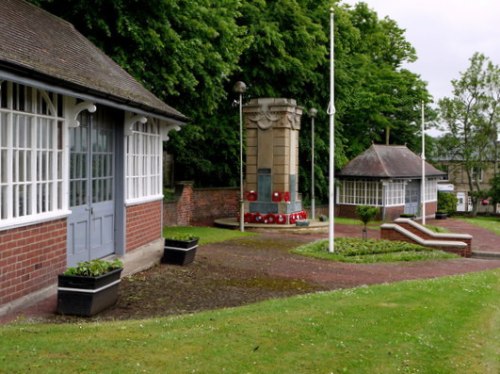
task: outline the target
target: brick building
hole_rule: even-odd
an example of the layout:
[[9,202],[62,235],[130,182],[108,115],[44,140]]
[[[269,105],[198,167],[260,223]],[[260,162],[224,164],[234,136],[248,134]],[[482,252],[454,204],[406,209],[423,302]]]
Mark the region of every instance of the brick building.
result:
[[2,0],[0,4],[0,306],[55,283],[57,274],[80,261],[113,255],[121,257],[134,250],[161,239],[162,219],[162,142],[168,140],[168,132],[186,123],[187,117],[157,98],[79,33],[68,23],[27,2],[20,0]]
[[[380,208],[380,214],[379,218],[387,221],[395,219],[402,214],[421,215],[421,208],[422,159],[405,146],[383,145],[372,145],[370,148],[349,162],[337,175],[338,182],[336,198],[337,214],[341,216],[355,218],[355,206],[360,205],[376,206]],[[426,216],[434,216],[437,206],[437,182],[447,175],[425,162],[425,194]]]

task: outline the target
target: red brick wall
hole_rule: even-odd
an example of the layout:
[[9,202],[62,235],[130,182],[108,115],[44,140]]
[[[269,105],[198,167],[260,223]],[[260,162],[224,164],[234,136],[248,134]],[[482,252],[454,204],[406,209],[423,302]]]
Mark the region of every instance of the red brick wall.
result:
[[[404,206],[389,206],[391,207],[380,208],[384,210],[383,219],[387,222],[393,221],[395,219],[400,217],[404,212]],[[356,205],[337,205],[338,215],[341,217],[352,218],[356,219],[358,218],[355,212]],[[435,214],[437,207],[437,202],[430,202],[426,204],[426,216],[430,216]],[[382,220],[382,214],[379,214],[376,219]]]
[[126,210],[126,250],[127,252],[149,243],[160,238],[161,236],[162,225],[161,221],[162,213],[162,200],[130,206]]
[[392,221],[395,219],[400,217],[400,215],[404,213],[404,206],[392,206],[388,207],[385,207],[384,218],[385,221]]
[[[344,205],[340,204],[336,206],[336,212],[337,216],[342,217],[355,219],[359,219],[355,211],[356,209],[356,205]],[[381,210],[379,207],[379,212],[375,218],[375,220],[380,220],[382,219]]]
[[218,218],[231,217],[236,217],[239,210],[239,188],[211,188],[193,189],[192,183],[183,182],[176,186],[176,202],[164,202],[163,217],[163,226],[212,225],[214,220]]
[[237,217],[239,210],[239,190],[232,188],[214,188],[212,189],[194,189],[193,194],[193,202],[192,223],[195,224],[212,224],[214,219],[229,217]]
[[28,294],[42,289],[57,282],[57,275],[66,269],[67,224],[66,219],[32,225],[0,232],[0,306]]

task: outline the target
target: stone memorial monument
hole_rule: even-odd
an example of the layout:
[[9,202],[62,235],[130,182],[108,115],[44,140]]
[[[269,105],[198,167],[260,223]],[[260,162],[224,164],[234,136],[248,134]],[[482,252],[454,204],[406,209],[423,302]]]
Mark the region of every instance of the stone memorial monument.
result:
[[302,208],[301,198],[298,189],[298,154],[300,122],[303,108],[298,107],[295,100],[282,98],[260,98],[250,100],[243,108],[245,130],[246,128],[246,165],[245,222],[252,223],[285,224],[294,224],[298,221],[305,219],[306,215]]

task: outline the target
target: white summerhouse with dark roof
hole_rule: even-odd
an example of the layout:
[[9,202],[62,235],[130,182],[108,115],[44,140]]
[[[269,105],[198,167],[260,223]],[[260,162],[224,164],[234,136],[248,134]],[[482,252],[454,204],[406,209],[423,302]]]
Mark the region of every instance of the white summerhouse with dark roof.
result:
[[[421,204],[422,159],[405,146],[381,145],[372,145],[370,148],[352,160],[337,174],[338,182],[336,201],[338,215],[355,218],[355,206],[360,205],[376,206],[380,208],[380,219],[391,220],[405,214],[419,216]],[[425,201],[427,214],[433,216],[437,208],[437,182],[447,175],[425,162]]]
[[162,215],[162,142],[168,140],[168,132],[185,124],[188,118],[157,98],[66,22],[33,5],[21,0],[1,0],[0,5],[0,291],[0,307],[27,294],[40,290],[54,283],[57,275],[67,266],[81,261],[113,255],[122,256],[155,243],[161,243]]

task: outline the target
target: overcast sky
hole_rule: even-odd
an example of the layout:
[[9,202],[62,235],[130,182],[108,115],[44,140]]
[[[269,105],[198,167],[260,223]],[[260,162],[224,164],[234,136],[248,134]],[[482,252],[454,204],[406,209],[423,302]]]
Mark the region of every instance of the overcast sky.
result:
[[[466,70],[469,65],[469,60],[474,52],[481,52],[491,59],[496,65],[500,64],[500,0],[365,0],[369,7],[378,13],[379,19],[387,16],[396,21],[399,27],[406,30],[405,37],[416,49],[418,58],[416,62],[407,66],[408,69],[420,75],[422,79],[428,83],[428,88],[435,101],[443,97],[451,96],[451,80],[459,78],[461,72]],[[353,4],[359,2],[354,0],[343,0],[344,3]]]

